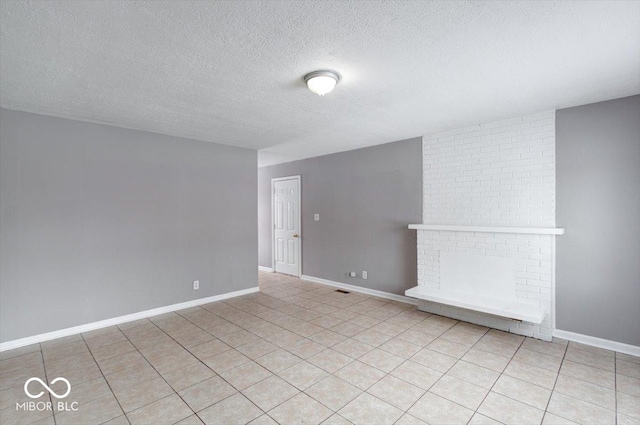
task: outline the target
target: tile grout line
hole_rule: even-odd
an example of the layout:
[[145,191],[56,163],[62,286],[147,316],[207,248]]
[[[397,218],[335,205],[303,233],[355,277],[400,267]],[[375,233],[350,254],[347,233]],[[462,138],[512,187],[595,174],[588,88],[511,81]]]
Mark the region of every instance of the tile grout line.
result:
[[[46,368],[46,364],[44,358],[44,353],[42,350],[42,345],[38,344],[40,349],[40,353],[42,362],[43,369],[45,376],[45,381],[46,381],[48,385],[50,385]],[[55,408],[53,405],[53,400],[49,391],[48,397],[50,402],[52,406],[52,415],[54,423],[54,425],[57,424],[56,416],[55,412]]]
[[[112,388],[100,366],[100,365],[95,358],[93,353],[91,349],[87,343],[84,335],[80,333],[80,335],[90,354],[94,362],[100,371],[102,377],[109,388],[111,394],[118,404],[122,412],[123,416],[128,419],[125,411]],[[106,421],[114,419],[115,418],[111,418]],[[118,327],[118,331],[121,332],[119,328]],[[122,334],[124,335],[126,339],[126,335]]]

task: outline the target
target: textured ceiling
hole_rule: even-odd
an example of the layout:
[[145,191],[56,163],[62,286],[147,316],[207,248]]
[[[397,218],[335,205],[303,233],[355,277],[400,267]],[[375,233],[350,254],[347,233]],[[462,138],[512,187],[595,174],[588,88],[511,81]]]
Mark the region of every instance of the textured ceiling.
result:
[[[417,136],[437,130],[640,93],[640,1],[568,2],[377,2],[361,1],[315,2],[235,1],[229,2],[3,1],[0,6],[0,103],[2,107],[144,130],[257,149],[262,165],[347,150]],[[301,79],[306,72],[322,68],[336,69],[344,78],[333,92],[322,98],[307,90]]]

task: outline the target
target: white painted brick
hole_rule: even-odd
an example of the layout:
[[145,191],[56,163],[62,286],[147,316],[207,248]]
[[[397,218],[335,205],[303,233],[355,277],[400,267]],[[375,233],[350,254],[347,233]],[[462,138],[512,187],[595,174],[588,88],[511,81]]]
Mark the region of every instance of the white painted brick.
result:
[[[555,111],[545,112],[431,134],[423,136],[423,222],[431,224],[451,224],[492,226],[553,227],[555,223]],[[433,303],[425,303],[420,309],[524,335],[550,340],[552,333],[551,298],[552,297],[552,236],[481,233],[418,231],[418,284],[440,288],[439,261],[441,251],[468,253],[514,258],[517,264],[515,289],[519,301],[545,307],[549,313],[540,326],[517,322]]]

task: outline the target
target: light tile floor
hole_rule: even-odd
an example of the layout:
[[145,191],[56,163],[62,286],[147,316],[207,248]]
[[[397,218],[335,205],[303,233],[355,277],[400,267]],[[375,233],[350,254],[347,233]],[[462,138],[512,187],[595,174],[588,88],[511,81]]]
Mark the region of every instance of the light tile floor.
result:
[[[260,273],[261,292],[2,353],[0,367],[0,424],[8,424],[214,424],[442,424],[640,424],[640,358],[564,341],[543,342],[417,311],[414,306],[356,293],[342,294],[333,288],[277,274]],[[64,401],[79,403],[78,411],[16,412],[16,402],[29,401],[23,391],[24,382],[32,376],[51,381],[60,375],[72,383],[72,392]],[[64,383],[52,385],[53,391],[64,392]],[[52,401],[47,391],[37,401]],[[42,390],[32,383],[32,393]]]

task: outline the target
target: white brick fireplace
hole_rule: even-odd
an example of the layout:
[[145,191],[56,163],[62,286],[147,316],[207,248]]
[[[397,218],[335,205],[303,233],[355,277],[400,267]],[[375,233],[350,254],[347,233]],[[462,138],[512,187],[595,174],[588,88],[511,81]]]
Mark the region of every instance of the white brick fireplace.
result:
[[[444,291],[454,290],[465,291],[469,297],[510,298],[519,305],[530,305],[544,311],[540,324],[508,319],[442,303],[424,301],[420,308],[431,312],[546,340],[551,340],[554,324],[555,235],[562,233],[555,230],[555,113],[551,111],[523,117],[469,127],[423,136],[423,185],[424,189],[423,224],[428,226],[413,226],[417,229],[418,289]],[[476,285],[456,286],[454,281],[469,275]],[[495,285],[483,278],[489,271],[499,278]]]

